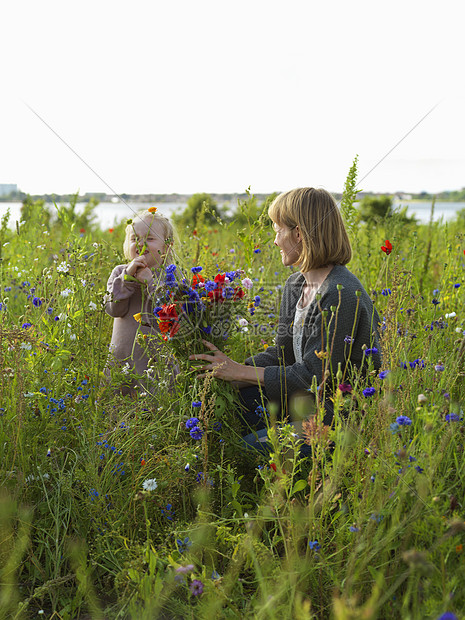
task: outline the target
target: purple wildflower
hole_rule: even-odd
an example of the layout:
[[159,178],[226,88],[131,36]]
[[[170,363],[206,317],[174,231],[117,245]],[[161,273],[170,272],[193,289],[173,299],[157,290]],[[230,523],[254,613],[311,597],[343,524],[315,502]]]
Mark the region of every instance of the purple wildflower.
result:
[[204,588],[203,584],[200,580],[196,579],[195,578],[190,585],[190,590],[192,595],[195,596],[200,596],[202,593]]

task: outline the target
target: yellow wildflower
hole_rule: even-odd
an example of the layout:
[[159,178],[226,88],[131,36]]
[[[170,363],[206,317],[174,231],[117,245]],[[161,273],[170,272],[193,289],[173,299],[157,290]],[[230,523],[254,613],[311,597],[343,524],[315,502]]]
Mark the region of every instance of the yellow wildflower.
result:
[[155,213],[157,211],[157,207],[149,207],[148,210],[151,213]]
[[141,313],[137,313],[133,315],[133,317],[136,321],[140,323],[141,321],[141,317],[142,317]]

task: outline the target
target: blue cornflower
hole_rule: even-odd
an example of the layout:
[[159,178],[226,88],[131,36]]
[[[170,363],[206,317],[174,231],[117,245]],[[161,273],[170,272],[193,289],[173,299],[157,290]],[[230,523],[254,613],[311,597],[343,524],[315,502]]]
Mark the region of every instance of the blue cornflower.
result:
[[195,266],[197,267],[192,267],[191,270],[192,273],[195,274],[199,273],[204,268],[201,266]]
[[459,288],[461,285],[460,283],[455,283],[454,286],[455,289]]
[[265,414],[266,415],[268,415],[266,408],[262,407],[264,406],[259,405],[255,410],[255,413],[260,417],[261,417]]
[[384,380],[386,377],[390,372],[390,370],[383,370],[385,371],[381,371],[378,376],[379,376],[380,379]]
[[350,526],[349,529],[349,531],[355,533],[353,532],[358,532],[359,530],[359,528],[352,526]]
[[445,420],[448,422],[456,422],[460,421],[460,416],[456,413],[450,413],[445,416]]
[[197,426],[199,422],[199,419],[196,417],[192,417],[188,419],[185,424],[187,430],[188,429],[189,430]]
[[421,468],[418,464],[414,469],[419,473],[421,473],[425,470],[422,468]]
[[168,519],[166,520],[172,521],[173,519],[174,514],[172,510],[172,506],[171,504],[167,504],[165,509],[161,509],[161,514],[165,516]]
[[344,342],[347,344],[352,344],[354,340],[350,335],[347,335],[346,337],[345,335]]
[[312,550],[319,551],[317,550],[321,549],[321,546],[317,540],[313,541],[309,541],[308,544],[309,548]]
[[234,295],[234,288],[230,287],[224,287],[222,291],[222,297],[226,299],[229,299],[233,297]]
[[381,291],[381,293],[383,296],[387,296],[391,295],[391,289],[387,288]]
[[31,323],[27,322],[25,323],[23,323],[22,326],[23,329],[29,329],[32,325]]
[[437,305],[441,302],[435,298],[433,298],[432,303],[432,304]]
[[225,272],[225,276],[231,283],[240,273],[240,271],[233,271],[229,272]]
[[217,283],[211,280],[207,280],[204,284],[205,286],[205,290],[208,292],[215,290],[217,287]]
[[254,297],[254,302],[255,306],[256,306],[260,305],[261,301],[260,295],[259,297],[258,295]]
[[255,248],[254,251],[254,253],[259,254],[257,253],[261,253],[261,249],[259,248]]
[[33,298],[32,302],[35,307],[40,307],[42,305],[42,301],[41,299],[37,297],[33,297]]
[[53,313],[53,308],[49,307],[47,310],[47,314],[50,315]]
[[194,426],[190,431],[190,435],[193,439],[197,441],[201,439],[203,435],[203,431],[197,426]]
[[443,364],[438,364],[434,366],[435,370],[435,371],[440,372],[444,371],[445,368]]
[[200,402],[202,401],[193,401],[192,403],[192,407],[196,408],[200,408],[202,403]]
[[366,388],[362,391],[363,395],[367,398],[371,397],[375,394],[376,390],[376,389],[372,387],[367,387],[369,388]]
[[376,354],[378,353],[378,349],[375,347],[371,348],[369,348],[364,350],[365,357],[366,356],[370,356],[368,355]]
[[177,268],[175,264],[171,264],[167,266],[165,270],[167,274],[173,274],[176,270]]
[[412,420],[408,417],[403,415],[396,417],[396,423],[401,426],[406,425],[404,426],[409,426],[412,424]]
[[153,311],[153,314],[157,316],[158,316],[158,314],[164,309],[160,306],[156,306]]
[[176,544],[178,551],[182,554],[191,547],[192,543],[189,538],[190,537],[185,537],[184,540],[179,539],[176,539]]

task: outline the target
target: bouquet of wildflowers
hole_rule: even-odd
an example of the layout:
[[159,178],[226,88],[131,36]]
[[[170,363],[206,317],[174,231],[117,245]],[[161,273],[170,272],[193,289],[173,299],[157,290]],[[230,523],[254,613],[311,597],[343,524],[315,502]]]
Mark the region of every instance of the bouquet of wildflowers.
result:
[[[175,264],[165,267],[165,293],[159,304],[154,310],[163,340],[169,343],[180,360],[193,353],[206,352],[202,339],[208,340],[219,348],[223,348],[226,340],[232,335],[243,330],[248,325],[244,315],[250,306],[245,297],[245,292],[241,286],[240,276],[244,273],[239,271],[220,273],[208,278],[199,273],[204,269],[200,266],[191,268],[190,281],[180,273]],[[245,278],[242,282],[247,286],[249,279]]]

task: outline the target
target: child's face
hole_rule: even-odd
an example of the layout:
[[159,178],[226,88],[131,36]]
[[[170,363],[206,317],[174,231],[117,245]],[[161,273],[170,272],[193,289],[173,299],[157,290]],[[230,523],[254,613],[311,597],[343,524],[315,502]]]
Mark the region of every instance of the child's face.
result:
[[139,256],[144,256],[148,267],[152,268],[161,264],[163,255],[165,251],[165,242],[162,224],[159,220],[152,220],[152,218],[142,220],[137,218],[132,225],[132,231],[129,238],[129,252],[131,260]]

